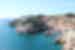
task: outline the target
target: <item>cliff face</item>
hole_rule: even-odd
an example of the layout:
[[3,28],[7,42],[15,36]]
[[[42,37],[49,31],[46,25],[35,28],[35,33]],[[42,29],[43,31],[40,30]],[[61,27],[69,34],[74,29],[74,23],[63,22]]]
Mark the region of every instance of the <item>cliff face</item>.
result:
[[[66,43],[63,44],[63,50],[75,50],[75,17],[73,16],[71,17],[71,15],[69,17],[68,16],[59,16],[59,17],[54,17],[54,18],[52,18],[52,20],[49,21],[49,25],[51,25],[54,26],[56,29],[58,29],[62,31],[62,34],[61,37],[59,37],[59,39],[60,41],[65,41]],[[57,19],[56,21],[55,19]],[[60,42],[58,42],[59,44]],[[61,39],[60,39],[61,38]]]

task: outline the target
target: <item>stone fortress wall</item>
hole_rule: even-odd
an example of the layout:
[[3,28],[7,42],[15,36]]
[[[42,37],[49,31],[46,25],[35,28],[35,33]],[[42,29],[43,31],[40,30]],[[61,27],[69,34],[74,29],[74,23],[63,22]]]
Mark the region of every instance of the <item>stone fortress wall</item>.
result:
[[[53,26],[57,28],[55,29],[59,29],[62,30],[63,33],[61,38],[63,38],[60,40],[64,40],[66,42],[63,46],[63,50],[75,50],[75,17],[71,17],[63,16],[57,16],[53,17],[50,17],[50,21],[48,22],[50,26]],[[64,30],[69,30],[67,32]]]

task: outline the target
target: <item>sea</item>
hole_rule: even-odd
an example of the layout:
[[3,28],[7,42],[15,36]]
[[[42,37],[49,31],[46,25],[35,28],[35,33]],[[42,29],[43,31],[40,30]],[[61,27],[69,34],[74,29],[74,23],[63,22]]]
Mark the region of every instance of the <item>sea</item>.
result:
[[61,45],[55,44],[56,40],[56,37],[59,36],[57,35],[61,33],[56,33],[56,32],[51,35],[48,37],[46,37],[46,36],[42,34],[33,36],[31,35],[27,36],[29,35],[20,35],[16,32],[15,28],[11,28],[9,25],[9,22],[12,20],[6,19],[1,19],[0,22],[0,50],[62,50],[63,46]]

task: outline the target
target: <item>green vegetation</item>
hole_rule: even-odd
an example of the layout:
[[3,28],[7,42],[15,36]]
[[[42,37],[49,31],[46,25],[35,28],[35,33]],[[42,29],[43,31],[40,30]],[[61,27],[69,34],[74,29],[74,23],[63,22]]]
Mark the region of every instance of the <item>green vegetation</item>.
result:
[[65,14],[67,17],[75,17],[75,14],[73,13],[69,13]]
[[23,26],[29,23],[35,23],[40,21],[40,16],[41,16],[43,15],[39,15],[37,16],[31,16],[27,18],[23,17],[19,19],[15,19],[14,21],[10,22],[10,26],[14,27],[18,25],[23,25]]

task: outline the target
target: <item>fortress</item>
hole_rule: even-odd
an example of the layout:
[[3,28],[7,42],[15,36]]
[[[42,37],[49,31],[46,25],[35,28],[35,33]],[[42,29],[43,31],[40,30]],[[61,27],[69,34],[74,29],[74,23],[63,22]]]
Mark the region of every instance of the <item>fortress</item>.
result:
[[50,25],[53,24],[54,26],[58,26],[70,28],[70,27],[73,28],[75,27],[75,16],[71,16],[71,17],[64,15],[60,16],[56,16],[52,17],[54,16],[50,17],[49,23]]
[[65,40],[63,41],[67,42],[63,44],[63,50],[75,50],[75,16],[70,16],[66,15],[68,16],[64,15],[66,16],[60,16],[50,17],[49,25],[52,26],[56,27],[56,29],[58,29],[62,30],[62,33],[61,40]]

